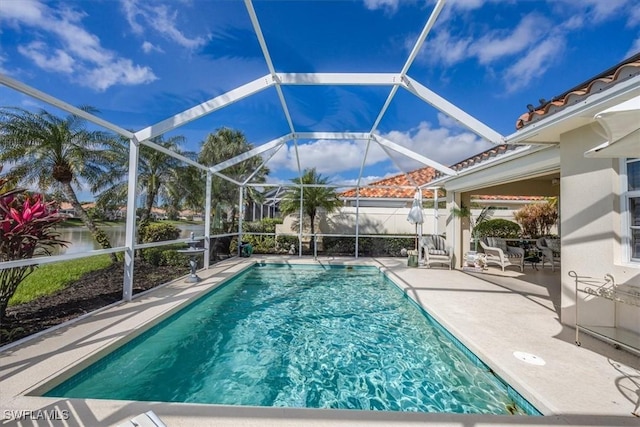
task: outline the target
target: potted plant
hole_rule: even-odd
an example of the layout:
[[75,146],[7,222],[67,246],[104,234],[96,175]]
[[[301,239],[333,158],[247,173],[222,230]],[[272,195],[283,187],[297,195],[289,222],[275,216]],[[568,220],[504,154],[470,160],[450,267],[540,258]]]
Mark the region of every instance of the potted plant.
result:
[[485,207],[483,208],[477,218],[474,219],[471,212],[471,209],[463,204],[461,204],[460,208],[452,208],[451,212],[454,217],[463,218],[469,219],[470,223],[471,233],[474,244],[474,250],[467,255],[472,255],[477,253],[478,247],[478,242],[479,238],[477,234],[477,229],[478,225],[491,218],[496,208],[492,206]]

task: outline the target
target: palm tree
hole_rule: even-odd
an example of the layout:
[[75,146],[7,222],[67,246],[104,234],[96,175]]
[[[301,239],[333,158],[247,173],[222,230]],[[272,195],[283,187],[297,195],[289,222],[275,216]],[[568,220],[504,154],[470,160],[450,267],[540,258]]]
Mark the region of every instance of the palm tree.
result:
[[477,218],[474,221],[471,208],[462,204],[461,204],[460,208],[452,208],[451,213],[453,217],[464,219],[468,219],[470,223],[471,234],[474,244],[474,251],[478,251],[478,241],[479,239],[477,227],[484,222],[492,218],[493,215],[496,208],[493,206],[487,206],[483,207]]
[[[181,161],[177,159],[147,146],[142,146],[140,152],[139,174],[138,179],[139,185],[146,190],[145,204],[140,218],[141,222],[149,219],[153,206],[156,204],[158,197],[166,193],[169,183],[178,181],[178,177],[182,169],[187,167],[182,165]],[[179,154],[186,154],[179,149],[179,145],[184,143],[187,140],[182,136],[173,136],[166,140],[160,135],[152,140],[155,143]]]
[[[186,172],[193,168],[183,165],[181,161],[145,145],[140,147],[140,153],[138,165],[138,191],[145,196],[145,202],[140,215],[140,223],[146,221],[150,218],[152,209],[158,203],[158,199],[161,198],[176,208],[184,198],[193,192],[190,184],[192,180],[189,171],[189,178],[185,178]],[[126,200],[128,184],[128,145],[123,141],[120,149],[113,156],[117,158],[118,169],[108,176],[103,177],[95,186],[96,191],[102,190],[98,197],[98,201],[104,203],[112,202],[122,203]],[[194,157],[195,153],[183,152],[178,147],[187,140],[182,136],[174,136],[165,140],[162,135],[151,139],[154,143],[182,155]]]
[[330,213],[342,206],[342,201],[338,199],[337,195],[334,188],[321,186],[329,184],[329,180],[316,172],[316,168],[304,169],[303,176],[290,180],[298,185],[287,190],[280,204],[280,210],[283,215],[293,214],[300,211],[300,201],[302,192],[303,211],[310,219],[310,225],[312,237],[312,246],[315,232],[315,220],[319,209],[323,209],[326,213]]
[[[213,166],[251,150],[255,147],[248,142],[244,134],[240,131],[227,128],[220,128],[213,134],[209,134],[203,143],[198,160],[202,165]],[[235,214],[238,197],[237,188],[234,184],[219,177],[214,176],[212,180],[212,198],[222,205],[233,206],[229,231],[233,230],[235,226]],[[226,175],[241,182],[253,174],[263,161],[260,156],[255,156],[222,171]],[[262,200],[262,194],[253,187],[246,187],[246,197],[243,202],[247,205],[254,201],[258,202]],[[264,183],[270,170],[263,166],[252,178],[253,183]]]
[[[74,115],[60,118],[44,110],[34,113],[23,108],[0,108],[0,163],[7,162],[14,164],[8,175],[21,180],[26,184],[37,183],[42,192],[54,186],[62,191],[94,238],[104,248],[112,248],[106,233],[98,228],[82,207],[78,200],[74,186],[81,186],[81,180],[92,186],[111,170],[118,141],[111,134],[100,131],[89,131],[86,127],[86,120]],[[80,108],[85,111],[95,113],[95,108],[85,106]],[[112,261],[116,261],[116,254],[111,254]]]

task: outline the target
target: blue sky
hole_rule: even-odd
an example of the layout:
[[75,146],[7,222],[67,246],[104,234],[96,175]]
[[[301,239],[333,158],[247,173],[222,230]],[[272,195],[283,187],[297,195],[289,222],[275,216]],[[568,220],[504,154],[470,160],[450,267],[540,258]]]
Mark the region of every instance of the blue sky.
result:
[[[74,1],[0,0],[0,72],[74,105],[90,105],[99,109],[99,116],[134,132],[269,73],[243,1],[185,0],[92,0]],[[640,51],[640,0],[555,0],[551,1],[449,0],[407,75],[411,77],[505,136],[514,132],[516,119],[541,98],[549,99]],[[276,72],[399,72],[434,6],[435,0],[267,1],[253,2]],[[447,166],[489,148],[490,144],[400,88],[377,129],[384,136]],[[296,131],[370,131],[391,87],[348,86],[284,86],[283,91]],[[188,141],[184,149],[197,151],[205,136],[223,125],[244,131],[249,141],[257,146],[290,132],[275,89],[270,88],[178,129],[168,135],[184,135]],[[356,182],[366,145],[361,141],[299,140],[302,167],[314,166],[334,182]],[[398,155],[392,162],[380,148],[369,151],[363,176],[370,181],[422,166],[418,162]],[[284,182],[297,174],[297,164],[292,142],[269,161],[272,182]],[[5,87],[0,87],[0,104],[54,110]]]

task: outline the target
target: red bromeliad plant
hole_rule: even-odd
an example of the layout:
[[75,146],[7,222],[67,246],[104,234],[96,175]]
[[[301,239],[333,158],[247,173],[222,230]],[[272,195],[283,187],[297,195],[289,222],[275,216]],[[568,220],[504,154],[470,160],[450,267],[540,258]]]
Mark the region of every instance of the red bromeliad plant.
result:
[[[63,246],[67,243],[59,239],[59,234],[55,232],[54,227],[61,219],[51,203],[44,203],[40,195],[30,195],[19,189],[8,189],[9,184],[7,180],[0,178],[0,262],[32,258],[35,255],[48,255],[54,246]],[[20,282],[34,270],[36,266],[25,266],[0,269],[0,319],[4,318],[6,309],[10,298],[15,292]]]

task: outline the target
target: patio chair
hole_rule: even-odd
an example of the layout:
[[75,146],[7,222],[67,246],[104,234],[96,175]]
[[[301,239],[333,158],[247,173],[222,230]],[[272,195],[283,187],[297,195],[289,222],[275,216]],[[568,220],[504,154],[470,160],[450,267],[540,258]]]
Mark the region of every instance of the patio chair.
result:
[[555,265],[556,263],[560,264],[560,240],[556,238],[540,238],[536,240],[536,246],[541,253],[542,267],[543,269],[546,262],[550,263],[553,272],[555,269]]
[[486,237],[480,240],[480,243],[486,257],[486,265],[497,265],[501,267],[503,272],[507,266],[516,266],[520,268],[521,272],[524,270],[524,264],[525,252],[523,248],[516,247],[507,245],[505,240],[501,238],[491,237]]
[[449,269],[452,270],[453,256],[452,257],[453,252],[452,248],[446,246],[446,241],[442,236],[436,235],[427,235],[422,238],[420,242],[420,250],[424,250],[425,264],[429,269],[432,264],[448,265]]
[[133,418],[122,424],[118,425],[118,427],[138,427],[136,426],[145,427],[167,427],[154,412],[150,410]]

